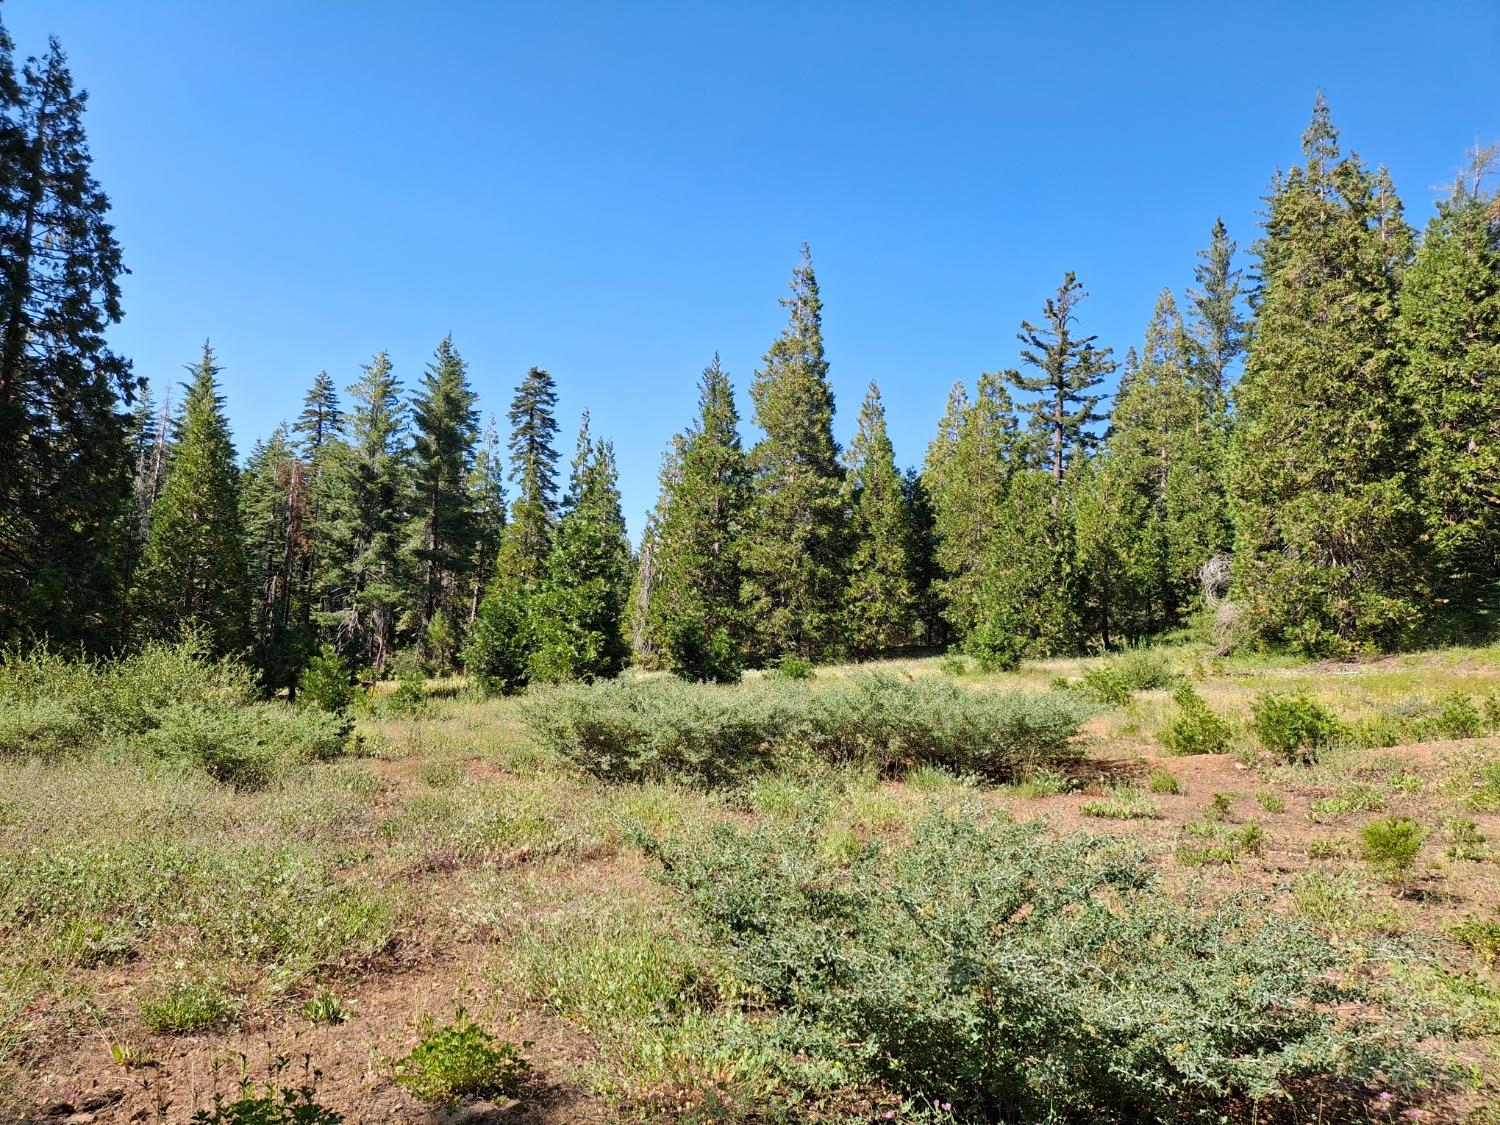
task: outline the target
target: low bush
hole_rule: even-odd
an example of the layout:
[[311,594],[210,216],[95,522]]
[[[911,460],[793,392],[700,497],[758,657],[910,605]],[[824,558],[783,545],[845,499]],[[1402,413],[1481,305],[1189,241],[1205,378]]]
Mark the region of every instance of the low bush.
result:
[[775,1015],[759,1027],[789,1054],[838,1066],[854,1080],[880,1081],[902,1096],[950,1103],[955,1121],[1165,1122],[1225,1109],[1236,1100],[1279,1097],[1304,1079],[1341,1074],[1411,1075],[1414,1067],[1395,1020],[1363,1025],[1352,1015],[1359,985],[1334,983],[1342,954],[1316,933],[1253,902],[1213,903],[1161,893],[1145,855],[1099,838],[1053,836],[1039,825],[934,813],[916,823],[905,846],[863,847],[834,861],[816,848],[816,823],[743,830],[721,823],[704,839],[664,844],[643,840],[757,1001]]
[[992,623],[983,623],[970,631],[963,644],[963,652],[974,660],[980,671],[989,673],[1008,672],[1018,668],[1026,648],[1026,640]]
[[1386,817],[1366,823],[1360,830],[1360,853],[1363,860],[1391,881],[1400,884],[1408,879],[1427,834],[1425,829],[1412,820],[1402,817]]
[[393,1062],[394,1081],[416,1096],[434,1102],[452,1102],[463,1097],[514,1096],[531,1068],[518,1044],[499,1040],[469,1017],[463,1008],[458,1008],[452,1022],[438,1029],[430,1016],[423,1016],[419,1025],[420,1041],[410,1054]]
[[806,680],[814,678],[815,666],[809,659],[793,654],[785,654],[773,662],[767,669],[768,674],[774,678],[797,680]]
[[349,724],[337,716],[314,710],[295,710],[278,703],[232,705],[198,702],[178,705],[163,712],[158,726],[128,743],[132,752],[193,768],[200,768],[218,780],[243,788],[259,788],[291,768],[311,761],[332,759],[344,750]]
[[1307,696],[1260,693],[1252,703],[1253,730],[1264,747],[1286,762],[1309,762],[1316,759],[1318,752],[1345,729],[1328,711]]
[[740,655],[728,631],[721,627],[710,633],[706,633],[702,623],[695,619],[678,623],[669,632],[666,645],[667,667],[679,678],[693,682],[734,683],[740,681],[742,670]]
[[1215,713],[1189,683],[1181,683],[1174,692],[1173,699],[1177,707],[1177,715],[1167,724],[1160,737],[1163,744],[1172,754],[1185,755],[1226,752],[1234,731],[1229,722]]
[[785,681],[735,687],[691,685],[672,680],[612,681],[591,685],[566,685],[533,694],[522,711],[529,729],[541,743],[598,776],[616,780],[686,777],[713,783],[730,781],[780,755],[810,755],[824,761],[858,763],[892,775],[923,765],[1004,780],[1028,768],[1053,764],[1070,755],[1068,743],[1088,713],[1082,705],[1065,697],[970,691],[936,677],[912,680],[881,673],[866,673],[820,685]]
[[1171,686],[1177,679],[1165,654],[1149,649],[1133,649],[1108,662],[1085,671],[1080,687],[1085,693],[1101,703],[1111,706],[1123,706],[1135,691],[1159,689]]
[[1148,781],[1148,788],[1150,792],[1158,794],[1179,794],[1181,790],[1181,785],[1176,775],[1166,770],[1156,769],[1151,772]]

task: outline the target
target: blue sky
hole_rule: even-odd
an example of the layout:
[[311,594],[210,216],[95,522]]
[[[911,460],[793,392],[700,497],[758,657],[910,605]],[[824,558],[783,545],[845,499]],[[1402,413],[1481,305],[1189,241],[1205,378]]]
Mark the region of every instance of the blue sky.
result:
[[801,241],[810,241],[822,290],[840,440],[847,440],[868,380],[881,384],[899,460],[919,464],[953,380],[1016,364],[1015,330],[1073,268],[1090,289],[1081,324],[1120,354],[1138,337],[1161,286],[1183,287],[1217,214],[1246,248],[1272,170],[1294,161],[1316,88],[1324,87],[1347,146],[1388,167],[1417,224],[1476,137],[1500,138],[1500,3],[1282,3],[1232,4],[554,3],[132,0],[8,0],[2,14],[23,55],[59,35],[91,100],[87,129],[130,269],[117,345],[158,387],[213,338],[240,452],[296,411],[313,374],[324,367],[346,386],[373,352],[386,348],[409,384],[448,331],[467,360],[484,409],[501,417],[525,368],[545,365],[559,381],[565,452],[583,407],[617,447],[628,519],[639,533],[665,441],[692,417],[696,375],[717,349],[741,393],[784,318],[778,305]]

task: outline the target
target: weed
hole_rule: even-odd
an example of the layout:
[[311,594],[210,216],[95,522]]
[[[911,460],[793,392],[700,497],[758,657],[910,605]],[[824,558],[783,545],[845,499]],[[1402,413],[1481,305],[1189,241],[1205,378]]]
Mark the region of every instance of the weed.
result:
[[949,654],[941,659],[939,663],[939,669],[943,674],[957,678],[970,674],[970,661],[966,656],[955,654]]
[[1081,687],[1084,692],[1104,704],[1116,707],[1126,705],[1134,691],[1158,689],[1170,686],[1176,678],[1165,655],[1154,650],[1134,649],[1109,662],[1089,668],[1083,676]]
[[1169,771],[1157,768],[1152,771],[1148,780],[1148,791],[1157,794],[1181,794],[1181,785],[1176,775]]
[[1264,790],[1256,793],[1256,800],[1266,812],[1278,814],[1284,811],[1286,806],[1284,798],[1279,794]]
[[301,1011],[303,1018],[313,1023],[331,1025],[344,1023],[348,1016],[348,1010],[345,1004],[331,991],[324,989],[309,997],[302,1006]]
[[1477,862],[1485,860],[1489,854],[1485,836],[1481,833],[1473,820],[1459,817],[1444,819],[1442,833],[1447,845],[1445,855],[1452,859]]
[[450,1023],[438,1029],[430,1015],[423,1015],[418,1026],[419,1042],[410,1054],[393,1062],[394,1081],[415,1095],[431,1102],[448,1103],[467,1096],[516,1095],[531,1067],[520,1051],[527,1045],[498,1040],[468,1016],[461,1006]]
[[1385,797],[1371,785],[1357,784],[1350,787],[1342,793],[1313,801],[1309,805],[1310,812],[1314,817],[1327,816],[1340,816],[1356,812],[1382,811],[1385,807]]
[[140,1006],[140,1018],[147,1028],[156,1033],[181,1033],[199,1030],[213,1025],[228,1017],[235,1010],[228,996],[217,982],[205,980],[183,980],[169,983],[142,1000]]
[[1025,771],[1020,781],[1013,786],[1017,794],[1024,798],[1039,798],[1059,795],[1071,791],[1074,786],[1073,779],[1068,775],[1059,771],[1042,768],[1034,768]]
[[1203,816],[1206,821],[1221,821],[1227,819],[1231,809],[1231,795],[1217,791],[1211,797],[1210,801],[1204,810]]
[[1500,958],[1500,920],[1485,920],[1471,919],[1448,927],[1446,931],[1451,937],[1472,949],[1487,966],[1494,966]]
[[1404,817],[1388,817],[1369,822],[1360,829],[1360,853],[1362,859],[1392,882],[1402,885],[1408,880],[1428,831],[1415,822]]
[[1183,683],[1174,691],[1173,698],[1178,710],[1177,714],[1162,732],[1160,737],[1163,744],[1172,753],[1182,755],[1224,752],[1228,748],[1233,731],[1229,723],[1212,711],[1199,694],[1187,683]]
[[815,677],[815,666],[810,660],[793,654],[785,654],[778,659],[768,668],[768,672],[775,677],[790,680],[808,680]]
[[1353,934],[1362,933],[1394,934],[1400,930],[1400,917],[1388,907],[1375,905],[1370,890],[1351,873],[1345,872],[1336,873],[1313,870],[1299,875],[1292,885],[1293,899],[1299,914],[1311,922],[1339,933]]
[[189,1125],[342,1125],[344,1117],[315,1101],[316,1085],[321,1073],[311,1068],[310,1059],[303,1056],[304,1080],[297,1086],[283,1084],[281,1076],[290,1060],[282,1055],[271,1062],[268,1080],[258,1090],[247,1078],[240,1083],[237,1097],[229,1101],[216,1089],[211,1109],[197,1111],[189,1120]]
[[1105,799],[1083,801],[1079,809],[1083,815],[1102,818],[1124,820],[1157,818],[1160,814],[1158,804],[1144,798],[1139,790],[1124,786],[1116,786],[1108,790]]
[[1309,844],[1308,853],[1310,858],[1321,859],[1344,858],[1352,852],[1348,841],[1339,837],[1323,837],[1314,840]]

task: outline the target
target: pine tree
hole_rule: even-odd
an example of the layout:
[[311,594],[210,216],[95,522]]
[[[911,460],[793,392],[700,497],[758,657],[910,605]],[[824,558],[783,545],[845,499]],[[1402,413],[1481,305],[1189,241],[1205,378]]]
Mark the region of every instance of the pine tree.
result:
[[1230,474],[1236,516],[1236,594],[1250,629],[1261,638],[1318,654],[1399,642],[1417,621],[1419,567],[1411,549],[1419,530],[1405,472],[1413,421],[1398,388],[1399,371],[1392,338],[1398,276],[1410,240],[1386,191],[1355,157],[1343,158],[1321,94],[1303,141],[1305,163],[1283,176],[1269,202],[1264,237],[1256,247],[1261,269],[1253,341],[1239,385]]
[[750,501],[749,471],[739,432],[739,418],[730,381],[716,354],[699,382],[699,417],[683,438],[670,477],[664,479],[664,498],[651,552],[653,595],[662,626],[669,667],[688,678],[734,679],[747,644],[739,601],[741,580],[740,542]]
[[1500,610],[1500,373],[1500,196],[1484,191],[1484,179],[1500,157],[1500,148],[1475,150],[1472,166],[1430,221],[1400,295],[1399,346],[1405,363],[1404,390],[1416,413],[1417,487],[1442,617],[1467,618],[1490,631]]
[[297,456],[287,426],[278,427],[268,441],[258,442],[248,459],[242,477],[241,506],[250,599],[251,656],[266,689],[295,691],[301,669],[313,651],[311,630],[303,616],[301,581],[310,525],[310,492],[305,474],[308,463]]
[[945,618],[961,638],[983,618],[980,592],[988,547],[1004,510],[1004,499],[1010,478],[1023,462],[1023,451],[1011,399],[1005,385],[1014,373],[983,373],[971,403],[962,382],[953,387],[938,436],[929,448],[922,477],[933,508],[934,555],[940,577],[935,587]]
[[443,339],[413,399],[412,477],[414,488],[414,508],[410,536],[415,564],[416,633],[423,638],[434,615],[442,612],[450,628],[465,588],[481,528],[467,487],[478,431],[477,399],[468,381],[465,366],[450,337]]
[[1233,265],[1237,246],[1229,237],[1224,221],[1219,217],[1212,228],[1209,246],[1198,254],[1202,260],[1193,271],[1198,288],[1189,293],[1195,317],[1193,331],[1207,388],[1216,400],[1222,401],[1227,394],[1229,368],[1243,352],[1247,333],[1247,323],[1240,310],[1240,303],[1243,273]]
[[120,320],[121,254],[107,217],[109,202],[92,175],[83,122],[86,95],[74,90],[64,55],[54,40],[42,60],[28,60],[18,82],[8,36],[0,27],[0,638],[49,635],[55,640],[105,651],[120,638],[133,518],[131,498],[132,462],[125,411],[138,387],[127,360],[113,353],[104,341],[107,326]]
[[623,621],[629,582],[630,549],[622,514],[613,449],[607,441],[591,441],[585,414],[566,499],[545,573],[528,605],[534,647],[527,664],[530,680],[552,682],[613,676],[623,667],[627,653]]
[[1137,637],[1177,624],[1196,596],[1201,568],[1208,559],[1229,550],[1232,540],[1223,481],[1226,436],[1221,387],[1222,372],[1190,339],[1170,290],[1163,290],[1147,328],[1143,352],[1127,365],[1106,439],[1106,454],[1092,484],[1110,497],[1086,540],[1097,547],[1103,534],[1118,544],[1116,615],[1127,634]]
[[1115,370],[1110,348],[1096,349],[1093,336],[1079,338],[1074,334],[1075,308],[1087,294],[1073,272],[1067,272],[1055,296],[1048,298],[1044,307],[1044,326],[1023,321],[1017,338],[1024,346],[1020,354],[1024,363],[1039,370],[1034,377],[1010,370],[1006,376],[1014,387],[1039,397],[1025,408],[1030,415],[1032,434],[1047,449],[1047,461],[1056,486],[1061,487],[1066,467],[1073,456],[1090,452],[1097,440],[1091,428],[1102,419],[1096,408],[1103,396],[1089,393]]
[[210,345],[205,343],[199,364],[187,368],[193,375],[175,426],[165,482],[152,510],[150,534],[131,597],[134,632],[139,639],[170,639],[195,631],[208,651],[220,655],[241,650],[245,646],[249,604],[235,455],[216,380],[219,370]]
[[1012,473],[993,520],[980,567],[975,620],[963,636],[964,649],[1000,667],[1026,653],[1040,657],[1076,651],[1080,641],[1078,581],[1075,569],[1076,552],[1073,535],[1073,515],[1048,470],[1025,468]]
[[860,411],[857,433],[847,450],[846,502],[850,510],[852,547],[844,596],[842,632],[847,645],[857,653],[872,654],[912,643],[917,598],[912,583],[911,517],[906,507],[906,494],[887,431],[884,408],[877,385],[872,381]]
[[303,409],[292,431],[300,436],[300,454],[306,461],[315,462],[325,442],[337,437],[344,428],[344,417],[333,380],[325,370],[318,373],[303,400]]
[[902,477],[905,510],[908,523],[906,535],[910,562],[909,581],[915,597],[914,613],[921,643],[930,647],[946,641],[946,624],[942,615],[942,605],[937,588],[941,575],[936,556],[937,544],[935,507],[924,476],[914,468],[908,466]]
[[668,667],[671,606],[675,592],[661,580],[660,569],[666,562],[661,544],[662,530],[670,518],[672,503],[681,491],[682,460],[686,439],[682,434],[675,434],[669,441],[661,462],[657,503],[647,517],[628,601],[630,618],[629,632],[633,665],[642,669],[661,670]]
[[838,448],[831,433],[834,405],[821,333],[821,301],[808,250],[804,244],[802,260],[792,274],[791,297],[781,300],[790,313],[787,327],[767,353],[750,386],[756,422],[766,435],[749,454],[754,485],[742,558],[744,577],[742,598],[747,618],[756,632],[755,647],[762,658],[791,653],[818,659],[839,650],[839,611],[846,574],[845,516]]
[[340,649],[381,670],[393,653],[403,593],[407,587],[405,554],[402,549],[404,515],[408,510],[408,473],[404,455],[405,409],[401,401],[401,389],[388,355],[381,351],[363,368],[364,376],[347,390],[354,404],[347,418],[348,440],[325,440],[322,449],[323,463],[318,475],[318,543],[322,556],[315,590],[321,607],[316,616],[320,629],[333,636]]
[[510,449],[511,479],[519,489],[500,542],[494,571],[463,650],[463,663],[472,683],[481,691],[509,693],[525,685],[536,648],[531,604],[546,575],[557,517],[555,383],[548,372],[532,367],[516,391],[508,417],[513,428]]
[[486,585],[494,572],[501,539],[506,523],[506,493],[503,462],[499,435],[492,414],[487,421],[468,474],[467,490],[470,505],[476,519],[476,535],[470,573],[468,610],[464,620],[469,624],[474,620]]

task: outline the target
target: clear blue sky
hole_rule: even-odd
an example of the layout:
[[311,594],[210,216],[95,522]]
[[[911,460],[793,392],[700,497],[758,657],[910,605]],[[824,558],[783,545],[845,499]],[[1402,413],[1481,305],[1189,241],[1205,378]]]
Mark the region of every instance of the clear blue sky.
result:
[[565,456],[582,407],[617,446],[628,518],[639,533],[665,441],[692,416],[696,375],[717,349],[741,393],[784,318],[777,305],[802,240],[810,241],[822,290],[840,440],[847,440],[867,381],[881,384],[900,461],[919,464],[952,381],[1016,363],[1015,331],[1071,267],[1090,289],[1082,324],[1121,354],[1139,335],[1161,286],[1183,287],[1217,214],[1246,248],[1272,170],[1294,161],[1316,88],[1324,87],[1346,146],[1389,166],[1414,222],[1420,223],[1476,136],[1500,138],[1500,3],[1012,4],[990,3],[526,3],[292,0],[8,0],[1,13],[24,55],[59,35],[90,101],[89,137],[130,270],[116,343],[158,387],[213,338],[240,452],[296,411],[314,372],[326,367],[344,387],[373,352],[386,348],[409,384],[444,334],[452,331],[487,411],[500,415],[528,365],[546,366],[559,380]]

